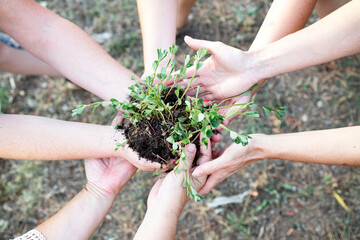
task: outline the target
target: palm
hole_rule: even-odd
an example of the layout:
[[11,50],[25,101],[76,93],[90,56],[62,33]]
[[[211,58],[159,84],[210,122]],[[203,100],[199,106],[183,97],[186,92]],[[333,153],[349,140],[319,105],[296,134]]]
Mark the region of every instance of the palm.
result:
[[[197,82],[193,85],[195,87],[200,85],[202,89],[199,93],[205,93],[204,98],[211,100],[221,100],[238,95],[246,91],[254,84],[254,80],[249,71],[247,71],[247,67],[241,64],[247,59],[246,53],[238,49],[231,47],[219,42],[213,42],[201,41],[207,46],[202,46],[208,48],[212,56],[205,61],[203,66],[198,71],[196,75],[198,78]],[[186,73],[187,77],[191,77],[194,73],[194,68],[190,68]],[[195,47],[189,44],[192,48],[199,49]]]
[[[166,166],[162,166],[160,163],[148,161],[148,160],[139,157],[139,154],[134,151],[126,144],[126,145],[119,148],[115,154],[117,154],[117,156],[120,156],[128,161],[133,165],[139,169],[145,171],[155,171],[161,168],[161,167],[166,168]],[[122,116],[124,112],[121,109],[113,120],[111,126],[115,127],[118,124],[123,122],[123,118]],[[118,140],[118,142],[126,142],[125,136],[121,136]],[[114,143],[114,147],[115,149],[115,145]]]
[[[245,109],[241,109],[242,107],[242,105],[236,105],[250,102],[252,97],[252,93],[251,95],[249,94],[250,95],[242,96],[223,102],[222,106],[226,106],[228,105],[231,107],[221,109],[219,110],[219,114],[223,115],[221,116],[225,116],[228,115],[231,111],[242,112],[240,111],[245,111]],[[228,125],[237,115],[233,115],[235,116],[225,119],[223,122],[224,125]]]
[[[162,199],[167,195],[172,194],[169,197],[169,202],[172,202],[172,199],[181,199],[185,202],[187,198],[186,193],[186,189],[182,185],[184,178],[184,174],[182,173],[178,174],[173,171],[169,173],[164,177],[158,180],[152,188],[148,198],[148,205],[150,206],[155,203],[160,199]],[[195,178],[190,176],[190,181],[192,186],[198,191],[205,183],[207,177]]]
[[[185,172],[183,171],[179,174],[173,170],[164,177],[158,180],[153,187],[149,195],[148,200],[148,206],[161,202],[162,205],[171,208],[176,208],[177,203],[185,204],[188,199],[186,195],[186,190],[183,186],[182,187],[185,175]],[[181,160],[180,165],[180,169],[185,167],[189,170],[190,176],[190,182],[191,186],[198,190],[205,184],[207,178],[206,176],[197,178],[192,177],[191,172],[191,168],[196,152],[191,153],[186,150],[186,158],[185,165]],[[207,149],[205,145],[201,143],[200,150],[201,156],[197,160],[197,164],[200,165],[210,161],[211,157],[211,149]]]
[[237,172],[242,169],[251,164],[257,161],[257,159],[253,159],[251,160],[247,159],[248,151],[248,146],[239,148],[239,145],[234,143],[226,148],[220,151],[214,152],[213,155],[216,158],[202,167],[212,170],[210,171],[206,171],[206,173],[211,175],[207,179],[206,183],[199,192],[199,194],[206,194],[210,192],[215,186],[226,178]]
[[88,182],[94,185],[106,195],[110,195],[117,194],[121,189],[135,173],[137,169],[126,160],[122,158],[105,158],[101,159],[85,159],[85,169],[86,175]]

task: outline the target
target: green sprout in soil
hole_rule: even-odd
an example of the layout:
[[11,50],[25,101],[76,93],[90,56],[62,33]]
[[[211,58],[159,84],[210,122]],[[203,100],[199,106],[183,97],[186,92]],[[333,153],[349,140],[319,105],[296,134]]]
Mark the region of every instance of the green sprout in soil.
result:
[[[165,142],[170,153],[162,156],[157,153],[153,153],[155,160],[161,163],[167,163],[172,159],[177,159],[174,168],[175,172],[180,173],[182,170],[185,174],[183,185],[186,188],[188,196],[196,201],[204,198],[191,186],[189,171],[185,164],[186,155],[185,152],[185,146],[190,143],[195,143],[198,147],[202,142],[207,148],[209,145],[209,140],[219,127],[229,132],[232,140],[237,144],[247,145],[251,136],[244,134],[240,134],[231,130],[221,123],[226,119],[230,118],[237,114],[242,115],[259,118],[259,114],[255,109],[262,108],[267,116],[272,111],[278,119],[282,118],[285,114],[285,107],[274,108],[267,106],[258,105],[253,102],[225,105],[226,101],[235,97],[226,99],[220,102],[203,100],[199,94],[200,90],[200,86],[192,88],[196,81],[195,77],[197,72],[203,64],[202,58],[207,54],[207,49],[200,49],[195,56],[186,55],[183,67],[181,67],[179,71],[175,71],[176,60],[174,58],[179,46],[173,45],[168,49],[170,51],[157,49],[158,59],[153,62],[153,67],[154,73],[141,81],[136,81],[135,77],[131,77],[135,83],[128,88],[131,90],[129,101],[119,101],[113,98],[109,101],[98,102],[86,105],[78,105],[72,112],[72,116],[79,114],[83,114],[86,108],[93,107],[93,111],[101,105],[106,106],[110,105],[117,110],[122,110],[126,112],[122,116],[131,123],[123,128],[135,127],[145,121],[150,130],[148,135],[154,137],[164,136],[162,140]],[[219,115],[219,110],[225,108],[233,107],[238,106],[238,110],[233,110],[225,116]],[[187,69],[193,66],[195,71],[190,79],[185,74]],[[186,95],[189,89],[195,89],[195,97],[190,97]],[[258,84],[239,96],[249,94]],[[168,57],[168,59],[164,67],[160,67],[162,62]],[[125,143],[117,143],[116,150],[125,144]],[[157,121],[162,129],[154,128]],[[178,84],[182,82],[188,83],[186,87]],[[167,85],[171,79],[172,83],[170,87]],[[131,140],[127,136],[127,142]],[[181,165],[186,167],[180,169]],[[180,161],[184,163],[179,165]]]

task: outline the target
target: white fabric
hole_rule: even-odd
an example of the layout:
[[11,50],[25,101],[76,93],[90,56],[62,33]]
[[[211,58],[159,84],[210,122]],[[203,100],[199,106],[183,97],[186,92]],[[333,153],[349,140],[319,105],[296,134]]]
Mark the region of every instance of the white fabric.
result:
[[46,239],[38,230],[34,229],[30,231],[21,236],[14,239],[12,240],[46,240]]

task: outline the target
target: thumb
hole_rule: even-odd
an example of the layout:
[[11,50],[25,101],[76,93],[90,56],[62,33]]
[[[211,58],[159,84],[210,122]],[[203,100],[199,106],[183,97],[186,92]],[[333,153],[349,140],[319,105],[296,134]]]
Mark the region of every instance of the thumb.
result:
[[188,144],[185,148],[186,158],[186,162],[185,160],[186,166],[189,169],[191,169],[192,165],[193,162],[196,154],[196,146],[193,144]]
[[213,173],[219,169],[222,168],[218,166],[218,161],[214,160],[209,162],[208,162],[201,165],[195,168],[192,174],[193,177],[198,177],[205,176],[209,175]]
[[115,127],[117,124],[122,123],[123,119],[122,114],[123,116],[124,111],[120,109],[117,114],[113,120],[111,124],[111,126]]
[[214,55],[215,47],[214,45],[217,43],[210,41],[195,39],[194,39],[188,36],[185,36],[184,40],[189,47],[195,50],[204,49],[202,48],[207,48],[209,53],[213,55]]

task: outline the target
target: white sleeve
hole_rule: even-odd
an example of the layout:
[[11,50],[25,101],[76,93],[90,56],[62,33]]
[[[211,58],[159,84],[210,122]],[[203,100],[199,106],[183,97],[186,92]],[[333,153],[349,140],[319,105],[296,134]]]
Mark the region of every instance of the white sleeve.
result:
[[46,239],[38,230],[34,229],[30,231],[21,236],[18,237],[12,240],[46,240]]

